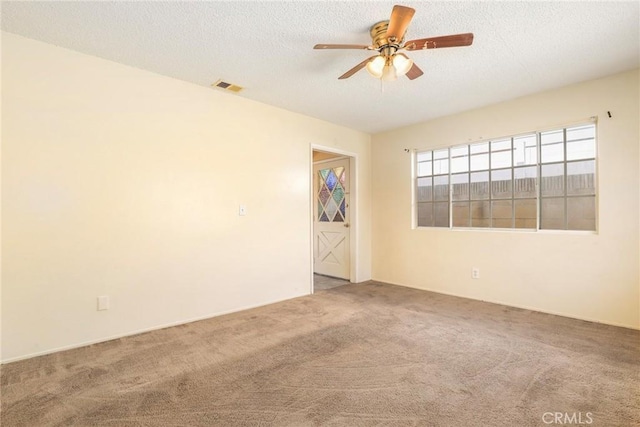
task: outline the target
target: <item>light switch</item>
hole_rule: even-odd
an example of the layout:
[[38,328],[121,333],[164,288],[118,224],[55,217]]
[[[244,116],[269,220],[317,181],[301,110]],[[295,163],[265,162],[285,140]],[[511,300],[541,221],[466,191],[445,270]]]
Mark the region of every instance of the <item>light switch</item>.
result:
[[97,309],[98,311],[107,310],[109,309],[109,297],[107,296],[99,296],[98,299],[98,305]]
[[241,204],[240,206],[239,204],[239,216],[243,216],[247,215],[247,210],[246,205]]

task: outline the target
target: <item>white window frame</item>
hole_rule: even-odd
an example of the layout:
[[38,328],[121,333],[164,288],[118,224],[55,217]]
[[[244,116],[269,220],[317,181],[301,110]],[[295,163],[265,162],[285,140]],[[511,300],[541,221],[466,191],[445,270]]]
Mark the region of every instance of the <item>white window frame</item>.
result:
[[[599,192],[598,177],[598,128],[596,118],[591,120],[503,137],[481,140],[463,144],[417,150],[412,151],[412,225],[413,229],[488,230],[498,231],[553,232],[557,231],[573,233],[578,232],[593,234],[598,232],[598,196]],[[429,202],[434,216],[436,210],[435,187],[434,180],[435,176],[446,176],[448,189],[448,224],[444,226],[440,217],[440,226],[435,225],[438,218],[433,217],[430,225],[421,225],[419,216],[421,204]],[[568,194],[568,165],[593,162],[593,194]],[[567,140],[567,130],[571,131],[593,125],[593,156],[571,159],[567,155],[567,144],[581,140]],[[583,198],[582,202],[588,202],[587,198],[593,198],[594,213],[593,228],[569,228],[570,217],[569,204],[572,199],[579,203],[578,198]],[[543,166],[562,165],[563,171],[562,195],[544,195],[541,183]],[[535,195],[527,197],[515,197],[515,169],[535,167],[536,172],[535,183]],[[562,132],[562,160],[542,162],[542,136],[555,132]],[[535,163],[515,164],[515,152],[514,141],[525,136],[535,136],[536,157]],[[563,199],[562,227],[546,227],[542,222],[543,202],[553,199]],[[516,227],[517,221],[526,219],[516,217],[516,201],[532,200],[535,199],[535,227],[520,228]],[[492,171],[509,170],[511,174],[511,197],[496,197],[492,195],[493,190]],[[492,155],[492,143],[510,140],[511,159],[510,166],[502,166],[492,169],[491,159]],[[488,187],[488,197],[476,200],[471,196],[471,174],[480,172],[489,174]],[[493,217],[493,202],[511,201],[511,227],[494,227],[493,222],[502,219]],[[487,144],[488,167],[480,170],[471,170],[471,146]],[[489,214],[486,218],[489,226],[473,227],[472,202],[488,202]],[[454,200],[454,186],[451,179],[455,175],[460,175],[467,174],[468,182],[467,198],[463,200]],[[467,147],[467,169],[463,171],[452,171],[452,149]],[[454,204],[467,203],[469,211],[466,226],[454,225]],[[446,173],[435,173],[433,156],[435,152],[441,152],[447,150],[447,162]],[[431,190],[422,195],[431,194],[431,199],[426,201],[420,200],[419,191],[419,179],[432,178]],[[421,168],[419,160],[423,154],[431,152],[431,173],[420,174]],[[584,222],[590,224],[591,219],[589,218]]]

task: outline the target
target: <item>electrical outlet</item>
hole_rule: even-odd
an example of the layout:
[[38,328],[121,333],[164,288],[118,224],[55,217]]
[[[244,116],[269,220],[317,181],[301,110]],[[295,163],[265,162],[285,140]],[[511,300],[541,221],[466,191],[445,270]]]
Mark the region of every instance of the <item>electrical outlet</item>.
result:
[[109,309],[109,297],[107,296],[99,296],[97,299],[97,309],[98,311],[107,310]]
[[473,268],[472,269],[472,279],[479,279],[480,277],[480,269],[476,267],[475,267]]

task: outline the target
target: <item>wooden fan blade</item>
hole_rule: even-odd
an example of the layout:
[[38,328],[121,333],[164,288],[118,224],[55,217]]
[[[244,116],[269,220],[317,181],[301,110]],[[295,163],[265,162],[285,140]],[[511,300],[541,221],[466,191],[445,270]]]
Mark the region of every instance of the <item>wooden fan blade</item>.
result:
[[357,49],[370,50],[374,48],[371,46],[366,45],[346,44],[318,44],[314,46],[314,49]]
[[424,74],[422,70],[414,63],[407,73],[406,74],[407,77],[411,80],[413,80],[419,77]]
[[[414,63],[413,62],[412,66],[406,74],[406,75],[410,80],[414,80],[414,79],[419,77],[424,74],[422,70]],[[408,60],[411,60],[408,56],[403,53],[397,53],[397,55],[401,55],[402,56]]]
[[374,58],[378,56],[377,54],[366,59],[352,68],[338,78],[339,79],[345,79],[350,77],[357,72],[366,66],[368,62],[369,62]]
[[406,6],[394,5],[387,30],[387,38],[399,43],[403,38],[409,24],[414,16],[415,10]]
[[468,46],[472,44],[474,36],[473,33],[463,33],[465,34],[460,34],[436,37],[412,40],[405,43],[404,48],[411,51],[416,50],[464,46]]

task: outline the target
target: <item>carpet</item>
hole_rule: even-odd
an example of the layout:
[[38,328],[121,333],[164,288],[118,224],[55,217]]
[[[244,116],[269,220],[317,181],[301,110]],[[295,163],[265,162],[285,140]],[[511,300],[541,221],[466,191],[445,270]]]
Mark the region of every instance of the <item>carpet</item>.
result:
[[600,426],[640,426],[640,332],[631,330],[385,284],[371,282],[355,285],[351,284],[264,307],[3,365],[1,375],[1,426],[472,426],[538,426],[579,423]]

